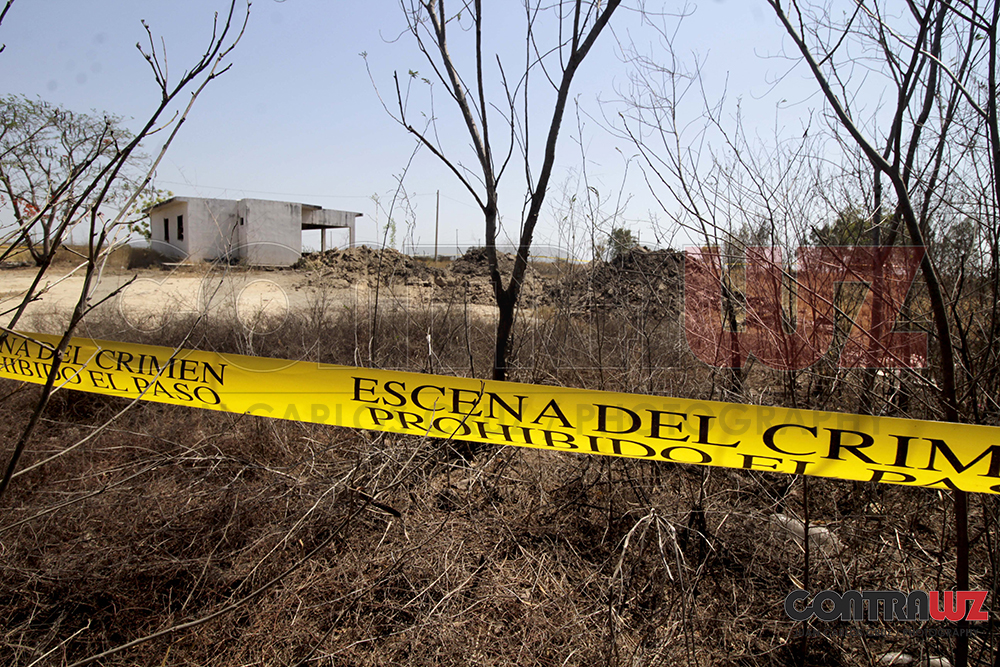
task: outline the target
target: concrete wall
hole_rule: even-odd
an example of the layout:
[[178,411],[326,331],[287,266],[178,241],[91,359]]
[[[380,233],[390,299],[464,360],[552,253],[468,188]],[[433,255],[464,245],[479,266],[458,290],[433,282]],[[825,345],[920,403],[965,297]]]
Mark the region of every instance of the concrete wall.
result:
[[237,207],[237,216],[243,218],[243,225],[239,225],[239,258],[252,265],[269,266],[288,266],[294,264],[301,257],[302,204],[254,199],[245,199],[240,201]]
[[238,243],[236,238],[237,218],[237,204],[231,200],[195,198],[189,200],[189,208],[191,236],[189,255],[192,261],[229,261],[237,251]]
[[[173,199],[166,205],[155,208],[150,213],[150,228],[151,234],[150,243],[152,250],[174,260],[181,261],[188,257],[189,241],[190,236],[188,232],[189,226],[188,204],[186,200]],[[176,225],[177,216],[183,216],[185,232],[184,240],[177,240]]]
[[[150,211],[151,246],[153,250],[178,261],[212,261],[229,258],[236,246],[234,235],[236,220],[236,203],[230,200],[195,198],[176,198]],[[178,216],[182,216],[183,238],[178,237]],[[169,236],[164,232],[165,220],[169,229]]]

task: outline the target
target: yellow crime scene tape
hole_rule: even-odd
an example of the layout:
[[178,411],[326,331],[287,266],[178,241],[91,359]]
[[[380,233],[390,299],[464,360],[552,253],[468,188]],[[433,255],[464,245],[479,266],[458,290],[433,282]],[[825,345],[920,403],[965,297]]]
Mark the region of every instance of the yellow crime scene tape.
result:
[[[387,432],[570,452],[919,486],[1000,494],[1000,428],[993,427],[651,396],[332,365],[77,338],[67,348],[56,385],[75,390],[227,412]],[[50,371],[57,335],[9,334],[0,346],[0,377],[43,384]]]

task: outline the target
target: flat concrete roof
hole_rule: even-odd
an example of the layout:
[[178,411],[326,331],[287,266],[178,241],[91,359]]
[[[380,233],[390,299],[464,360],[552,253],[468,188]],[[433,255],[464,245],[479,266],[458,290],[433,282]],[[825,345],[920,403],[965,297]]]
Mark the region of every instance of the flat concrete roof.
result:
[[[147,215],[153,210],[162,206],[166,206],[174,202],[185,202],[198,199],[217,199],[220,201],[227,201],[236,202],[243,201],[243,199],[239,200],[180,196],[174,196],[168,199],[149,206],[143,209],[143,213]],[[320,206],[298,202],[290,202],[278,200],[262,200],[283,203],[297,203],[305,210],[312,211],[327,210],[353,214],[355,218],[359,217],[363,217],[363,213],[349,211],[345,211],[338,209],[324,209]],[[342,225],[309,223],[303,223],[302,230],[339,229],[344,229],[349,227]]]

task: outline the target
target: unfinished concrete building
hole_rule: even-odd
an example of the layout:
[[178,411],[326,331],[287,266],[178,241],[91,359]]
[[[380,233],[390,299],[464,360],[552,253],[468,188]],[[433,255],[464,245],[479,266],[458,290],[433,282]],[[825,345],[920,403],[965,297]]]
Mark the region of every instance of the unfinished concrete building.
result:
[[350,246],[355,242],[355,220],[362,213],[325,209],[313,205],[256,199],[233,200],[191,197],[174,197],[148,209],[152,249],[168,257],[185,262],[210,261],[242,262],[258,266],[289,266],[297,262],[302,253],[302,231],[321,230],[321,250],[326,250],[326,229],[348,229]]

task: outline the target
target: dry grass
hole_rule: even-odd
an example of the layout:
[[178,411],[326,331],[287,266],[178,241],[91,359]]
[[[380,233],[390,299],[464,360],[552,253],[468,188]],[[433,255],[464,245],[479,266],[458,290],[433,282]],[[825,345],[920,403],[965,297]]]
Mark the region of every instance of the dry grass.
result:
[[[941,491],[812,479],[757,473],[504,448],[483,451],[470,463],[455,455],[456,443],[143,404],[133,407],[82,446],[16,478],[0,509],[0,663],[14,665],[68,665],[144,636],[236,606],[207,623],[160,637],[101,660],[100,665],[696,665],[870,665],[885,650],[944,656],[951,650],[942,638],[810,638],[806,656],[782,607],[785,594],[807,581],[809,589],[945,589],[953,579],[950,498]],[[352,364],[376,365],[438,372],[483,374],[489,366],[493,327],[467,317],[462,304],[373,318],[370,310],[317,305],[267,336],[251,336],[223,322],[174,320],[155,334],[138,333],[110,316],[88,323],[86,335],[236,352]],[[515,351],[516,380],[702,397],[716,393],[720,379],[686,353],[675,317],[652,317],[639,303],[583,316],[562,305],[521,320]],[[126,404],[114,398],[60,391],[54,398],[20,468],[65,450],[103,425]],[[985,495],[972,500],[973,587],[994,590],[997,504]],[[801,517],[808,493],[811,520],[824,522],[844,546],[838,553],[812,553],[807,576],[802,545],[770,520],[775,512]],[[13,442],[37,390],[1,383],[0,441]],[[779,375],[757,368],[747,379],[760,401],[782,398]],[[973,665],[991,662],[998,642],[991,630],[972,642]],[[281,574],[285,575],[246,605],[236,604]],[[804,375],[801,401],[812,401]]]
[[[75,267],[81,264],[89,251],[87,246],[66,245],[57,248],[51,262],[51,266],[57,268],[64,268]],[[149,255],[149,251],[134,249],[126,245],[122,245],[110,252],[107,259],[107,267],[116,270],[130,268],[134,265],[129,261],[133,254],[137,256]],[[13,251],[6,259],[5,263],[16,265],[17,264],[34,265],[34,261],[27,248]],[[10,246],[0,246],[0,251],[7,250]]]

